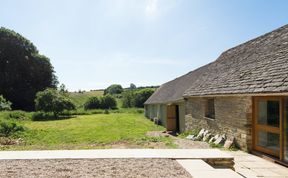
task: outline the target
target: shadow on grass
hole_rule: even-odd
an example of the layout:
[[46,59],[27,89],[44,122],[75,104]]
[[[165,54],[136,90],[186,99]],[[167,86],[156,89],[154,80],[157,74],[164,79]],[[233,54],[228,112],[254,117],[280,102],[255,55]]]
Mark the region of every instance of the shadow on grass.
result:
[[77,116],[69,115],[62,115],[55,117],[54,115],[47,113],[34,113],[32,117],[32,121],[47,121],[60,120],[64,120],[74,118]]

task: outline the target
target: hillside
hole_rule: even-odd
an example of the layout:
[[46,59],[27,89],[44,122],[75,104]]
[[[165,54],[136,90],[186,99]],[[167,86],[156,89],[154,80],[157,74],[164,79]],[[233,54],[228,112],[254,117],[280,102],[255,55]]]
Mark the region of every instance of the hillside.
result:
[[94,91],[90,91],[81,93],[77,92],[69,92],[69,95],[71,99],[76,105],[77,107],[81,107],[86,102],[89,97],[98,96],[102,96],[104,92],[104,90],[98,90]]

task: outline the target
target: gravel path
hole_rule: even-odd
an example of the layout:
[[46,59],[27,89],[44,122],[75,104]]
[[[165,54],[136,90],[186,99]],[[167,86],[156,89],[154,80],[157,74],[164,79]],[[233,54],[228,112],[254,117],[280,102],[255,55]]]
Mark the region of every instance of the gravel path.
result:
[[55,160],[0,160],[0,177],[30,177],[28,178],[35,177],[90,177],[102,177],[109,178],[107,177],[128,178],[137,178],[142,177],[157,178],[161,177],[172,178],[176,177],[179,178],[191,178],[190,174],[183,169],[175,160],[167,159],[61,159]]

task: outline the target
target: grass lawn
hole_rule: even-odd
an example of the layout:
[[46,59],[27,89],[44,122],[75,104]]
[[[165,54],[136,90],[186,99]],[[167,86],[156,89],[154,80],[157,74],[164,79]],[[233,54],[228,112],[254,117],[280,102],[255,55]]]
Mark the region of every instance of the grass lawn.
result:
[[3,149],[18,150],[53,149],[78,149],[101,148],[106,145],[121,142],[136,144],[142,144],[148,142],[162,142],[168,146],[174,146],[171,142],[170,138],[160,138],[148,137],[145,135],[147,131],[157,131],[164,130],[163,126],[158,126],[144,117],[142,113],[112,113],[110,114],[105,114],[83,115],[68,119],[63,120],[43,121],[20,121],[28,130],[21,135],[20,135],[26,142],[22,145],[17,145],[6,147]]

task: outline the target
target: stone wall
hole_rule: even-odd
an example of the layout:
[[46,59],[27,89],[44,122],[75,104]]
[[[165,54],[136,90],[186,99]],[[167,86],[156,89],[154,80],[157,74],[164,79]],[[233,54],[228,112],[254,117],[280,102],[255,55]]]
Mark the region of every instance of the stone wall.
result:
[[151,120],[154,120],[156,118],[160,121],[161,125],[164,125],[162,126],[166,127],[167,108],[168,107],[164,104],[148,104],[150,105],[145,105],[145,116]]
[[235,137],[237,145],[242,149],[250,151],[252,148],[252,97],[231,97],[214,97],[215,113],[215,119],[210,119],[205,117],[205,110],[207,98],[203,97],[196,97],[190,98],[186,101],[185,106],[186,111],[185,116],[185,130],[190,130],[202,128],[208,129],[216,134],[219,133],[225,133],[229,137]]

